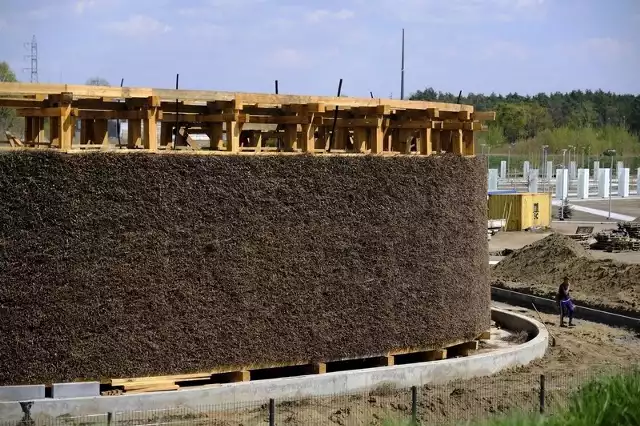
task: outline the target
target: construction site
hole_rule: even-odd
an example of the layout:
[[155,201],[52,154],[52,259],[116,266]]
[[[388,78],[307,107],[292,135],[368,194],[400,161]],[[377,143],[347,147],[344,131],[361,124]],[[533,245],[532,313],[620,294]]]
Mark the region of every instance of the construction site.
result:
[[[490,190],[495,181],[484,156],[477,154],[477,136],[496,115],[469,105],[403,100],[0,82],[0,107],[12,109],[25,121],[25,135],[7,134],[7,145],[0,150],[0,336],[0,420],[38,424],[158,424],[157,410],[166,410],[162,424],[252,425],[257,424],[382,424],[386,419],[411,415],[427,424],[448,424],[534,406],[540,398],[529,377],[548,376],[550,399],[568,394],[589,372],[628,368],[640,363],[640,254],[633,243],[594,256],[592,243],[618,241],[607,225],[587,233],[574,231],[578,223],[554,223],[551,195],[527,193],[515,208],[501,200],[493,211]],[[553,300],[563,276],[570,276],[576,305],[593,310],[574,328],[560,328]],[[638,236],[634,199],[624,201],[633,219],[620,223],[628,241]],[[572,382],[570,387],[552,381],[560,377]]]

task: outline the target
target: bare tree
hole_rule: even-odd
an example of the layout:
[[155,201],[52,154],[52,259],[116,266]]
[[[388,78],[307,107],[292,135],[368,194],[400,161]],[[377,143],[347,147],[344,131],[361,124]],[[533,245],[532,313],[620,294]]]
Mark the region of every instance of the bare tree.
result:
[[89,78],[86,82],[86,85],[103,86],[110,86],[109,82],[105,79],[101,77],[91,77],[93,78]]

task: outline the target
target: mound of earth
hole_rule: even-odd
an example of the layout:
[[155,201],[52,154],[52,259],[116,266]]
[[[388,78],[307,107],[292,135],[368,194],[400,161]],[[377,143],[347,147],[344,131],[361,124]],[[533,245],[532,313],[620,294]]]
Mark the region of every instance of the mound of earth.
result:
[[594,259],[589,252],[572,239],[559,234],[553,234],[541,240],[513,252],[492,268],[492,272],[494,280],[493,285],[527,292],[544,297],[554,297],[558,287],[565,275],[570,278],[572,296],[577,302],[620,312],[636,316],[640,315],[640,265],[623,263],[607,259]]

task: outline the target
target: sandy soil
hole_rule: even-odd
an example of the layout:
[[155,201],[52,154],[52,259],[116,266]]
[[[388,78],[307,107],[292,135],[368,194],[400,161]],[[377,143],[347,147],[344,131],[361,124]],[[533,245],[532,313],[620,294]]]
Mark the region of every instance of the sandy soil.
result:
[[[565,403],[568,394],[594,375],[604,372],[618,371],[640,363],[640,336],[628,331],[594,323],[579,321],[577,327],[569,329],[557,327],[558,317],[542,313],[542,319],[556,340],[556,347],[550,347],[546,357],[528,366],[500,373],[491,377],[452,382],[445,385],[428,385],[418,389],[418,411],[422,424],[446,425],[503,413],[513,409],[539,410],[539,376],[545,374],[547,392],[546,405],[550,411]],[[408,418],[411,408],[411,394],[409,389],[399,390],[383,386],[365,393],[331,398],[310,398],[296,402],[276,401],[276,425],[382,425],[384,419]],[[203,421],[218,425],[248,426],[265,424],[268,415],[267,404],[243,411],[209,414]],[[536,312],[520,308],[509,309],[537,319]]]

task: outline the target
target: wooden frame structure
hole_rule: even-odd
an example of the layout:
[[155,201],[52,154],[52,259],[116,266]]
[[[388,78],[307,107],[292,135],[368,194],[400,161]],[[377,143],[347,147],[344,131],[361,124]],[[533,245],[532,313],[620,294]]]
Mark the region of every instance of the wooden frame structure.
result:
[[[124,149],[153,151],[180,149],[199,150],[214,153],[268,152],[273,151],[315,153],[342,152],[381,154],[394,153],[429,155],[446,151],[461,155],[475,155],[474,132],[484,130],[483,122],[495,119],[495,112],[474,112],[474,106],[432,102],[361,98],[258,94],[226,92],[26,83],[0,83],[0,107],[13,108],[25,121],[24,146],[54,148],[65,151],[81,148],[115,149],[108,136],[108,120],[125,120],[129,129]],[[189,137],[192,132],[207,134],[209,141],[208,146],[202,147]],[[334,128],[333,141],[329,147],[330,136]],[[80,136],[75,136],[79,124]]]

